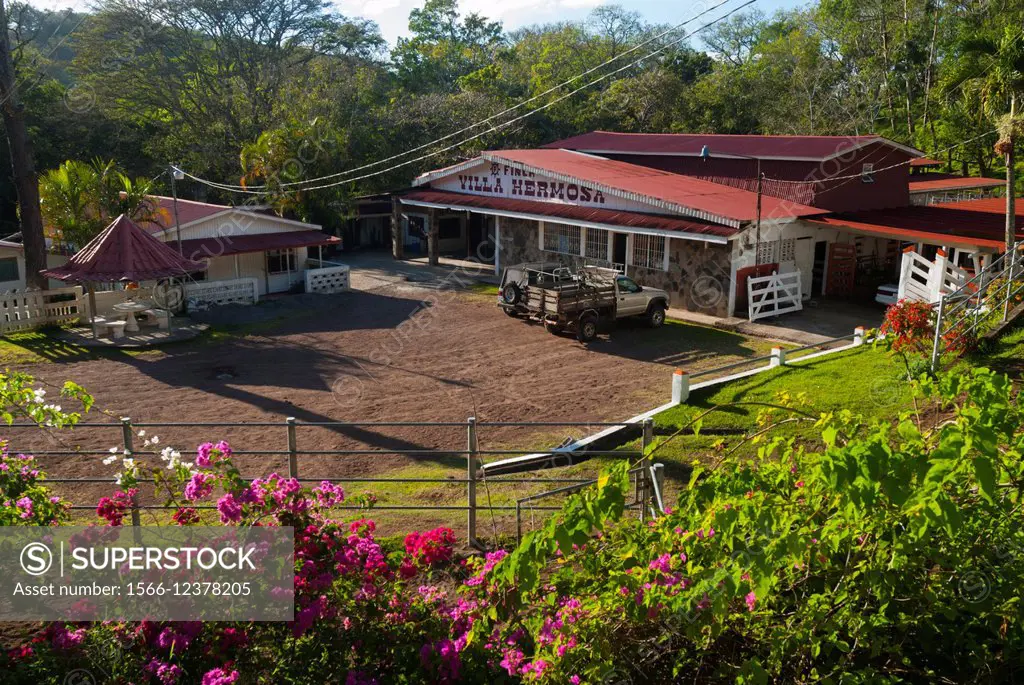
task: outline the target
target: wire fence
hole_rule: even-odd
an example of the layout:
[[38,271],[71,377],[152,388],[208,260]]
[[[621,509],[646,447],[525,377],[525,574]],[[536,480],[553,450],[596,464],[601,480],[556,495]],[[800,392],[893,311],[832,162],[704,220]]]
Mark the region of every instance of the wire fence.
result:
[[[285,449],[232,449],[233,460],[246,481],[267,476],[275,463],[282,474],[303,483],[372,484],[395,488],[406,484],[420,488],[457,488],[464,493],[457,502],[439,495],[418,496],[398,490],[383,503],[371,505],[373,510],[401,512],[465,512],[466,538],[471,546],[482,547],[479,532],[481,515],[515,515],[515,531],[521,535],[524,513],[557,511],[562,507],[541,503],[559,495],[568,495],[597,482],[587,477],[552,477],[533,473],[581,462],[579,453],[551,450],[546,461],[521,474],[489,476],[483,466],[490,460],[538,453],[536,447],[516,450],[496,441],[495,446],[481,445],[480,432],[489,429],[523,430],[566,429],[587,433],[603,428],[627,426],[627,422],[478,422],[473,416],[462,422],[308,422],[289,417],[282,421],[185,423],[134,421],[127,416],[116,422],[82,422],[58,432],[61,444],[31,450],[49,474],[46,482],[81,495],[83,488],[114,485],[112,474],[67,475],[66,460],[74,460],[75,471],[111,471],[101,463],[115,449],[119,459],[125,456],[154,465],[159,462],[161,452],[143,438],[157,431],[170,431],[175,435],[195,436],[260,430],[259,443],[277,434]],[[443,448],[403,446],[363,446],[345,449],[323,449],[303,446],[303,433],[316,430],[345,434],[336,441],[351,442],[352,433],[376,435],[385,428],[400,431],[447,431],[451,437]],[[640,465],[630,471],[636,497],[628,505],[643,517],[654,515],[651,505],[662,486],[649,483],[657,472],[639,464],[653,435],[653,425],[649,420],[643,427],[640,449],[587,450],[584,458],[609,457]],[[437,476],[386,476],[388,457],[416,465],[428,462],[442,466]],[[172,502],[158,503],[136,498],[131,507],[131,524],[140,526],[140,511],[176,510],[181,504]],[[525,496],[495,500],[490,487],[529,491]],[[28,430],[40,433],[35,423],[14,423],[8,427],[11,431]],[[344,504],[335,508],[342,510],[366,510],[367,504]],[[259,473],[250,473],[254,459],[265,464]],[[72,504],[72,510],[94,510],[96,505]],[[156,485],[155,477],[139,477],[137,482]],[[198,509],[215,509],[213,505],[188,506]],[[456,445],[455,435],[464,436]]]

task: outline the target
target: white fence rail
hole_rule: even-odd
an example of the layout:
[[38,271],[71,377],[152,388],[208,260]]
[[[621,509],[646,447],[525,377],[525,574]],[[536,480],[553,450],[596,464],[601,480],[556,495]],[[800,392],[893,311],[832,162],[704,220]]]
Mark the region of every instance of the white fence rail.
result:
[[87,309],[81,286],[45,290],[19,290],[0,293],[0,333],[5,334],[52,325],[58,325],[74,322],[85,316]]
[[944,250],[938,250],[934,263],[929,261],[912,250],[907,250],[902,257],[899,287],[897,298],[928,303],[936,303],[944,296],[957,291],[970,280],[970,273],[949,262]]
[[803,306],[801,275],[800,270],[791,273],[781,274],[773,274],[768,276],[748,278],[747,282],[748,296],[748,312],[750,321],[802,310]]
[[254,304],[258,302],[259,296],[258,284],[256,278],[242,278],[236,279],[202,282],[185,283],[185,294],[187,299],[199,304],[212,305],[239,304]]
[[308,260],[312,262],[316,261],[322,268],[308,268],[305,272],[305,292],[310,293],[329,294],[350,291],[350,266],[339,264],[327,266],[329,263],[316,260]]

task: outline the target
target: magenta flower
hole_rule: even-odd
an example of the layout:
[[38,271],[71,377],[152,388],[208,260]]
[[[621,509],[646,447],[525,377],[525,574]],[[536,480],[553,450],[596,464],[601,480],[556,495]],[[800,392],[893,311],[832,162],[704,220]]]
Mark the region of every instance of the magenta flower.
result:
[[183,493],[184,498],[189,501],[194,501],[202,499],[209,495],[212,491],[215,478],[212,474],[195,473],[185,487]]
[[240,503],[236,501],[233,494],[227,493],[218,500],[217,504],[217,508],[220,515],[221,522],[226,524],[238,522],[242,516],[242,508]]
[[201,685],[230,685],[238,680],[239,676],[239,672],[235,670],[229,672],[222,668],[216,668],[207,672],[202,678]]
[[745,602],[748,608],[748,611],[753,612],[755,607],[756,600],[756,596],[755,592],[751,591],[745,597]]

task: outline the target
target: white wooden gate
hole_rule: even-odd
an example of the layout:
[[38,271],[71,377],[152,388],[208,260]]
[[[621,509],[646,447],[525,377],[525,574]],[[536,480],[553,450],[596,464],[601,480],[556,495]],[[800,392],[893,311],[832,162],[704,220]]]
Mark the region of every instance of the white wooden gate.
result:
[[959,290],[970,278],[970,274],[949,261],[943,249],[938,251],[934,262],[929,261],[912,250],[903,253],[897,298],[928,303],[936,303],[944,296]]
[[802,310],[802,280],[800,270],[790,273],[748,278],[747,282],[748,294],[748,313],[750,321]]

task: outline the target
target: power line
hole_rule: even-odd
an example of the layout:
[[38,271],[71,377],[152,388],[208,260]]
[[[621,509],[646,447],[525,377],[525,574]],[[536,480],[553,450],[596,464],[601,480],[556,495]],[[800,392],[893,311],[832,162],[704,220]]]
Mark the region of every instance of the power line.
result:
[[[718,23],[739,11],[757,2],[757,0],[748,0],[742,4],[692,32],[668,43],[633,62],[623,66],[573,90],[533,110],[502,123],[494,125],[487,130],[459,141],[453,144],[375,172],[318,186],[297,188],[296,191],[308,191],[325,189],[385,174],[400,168],[428,159],[437,155],[460,147],[464,144],[478,139],[486,135],[497,131],[545,110],[595,84],[603,81],[638,65],[647,59]],[[267,191],[236,188],[206,180],[186,172],[186,176],[196,181],[220,190],[255,195],[267,195]]]
[[[355,173],[370,168],[384,164],[443,142],[511,113],[584,77],[676,31],[733,0],[722,0],[716,4],[692,17],[655,35],[650,38],[607,60],[511,107],[442,137],[386,158],[348,170],[314,178],[280,184],[280,187],[290,187],[313,183]],[[268,189],[267,185],[250,185],[220,184],[216,187],[224,189],[257,191]]]

